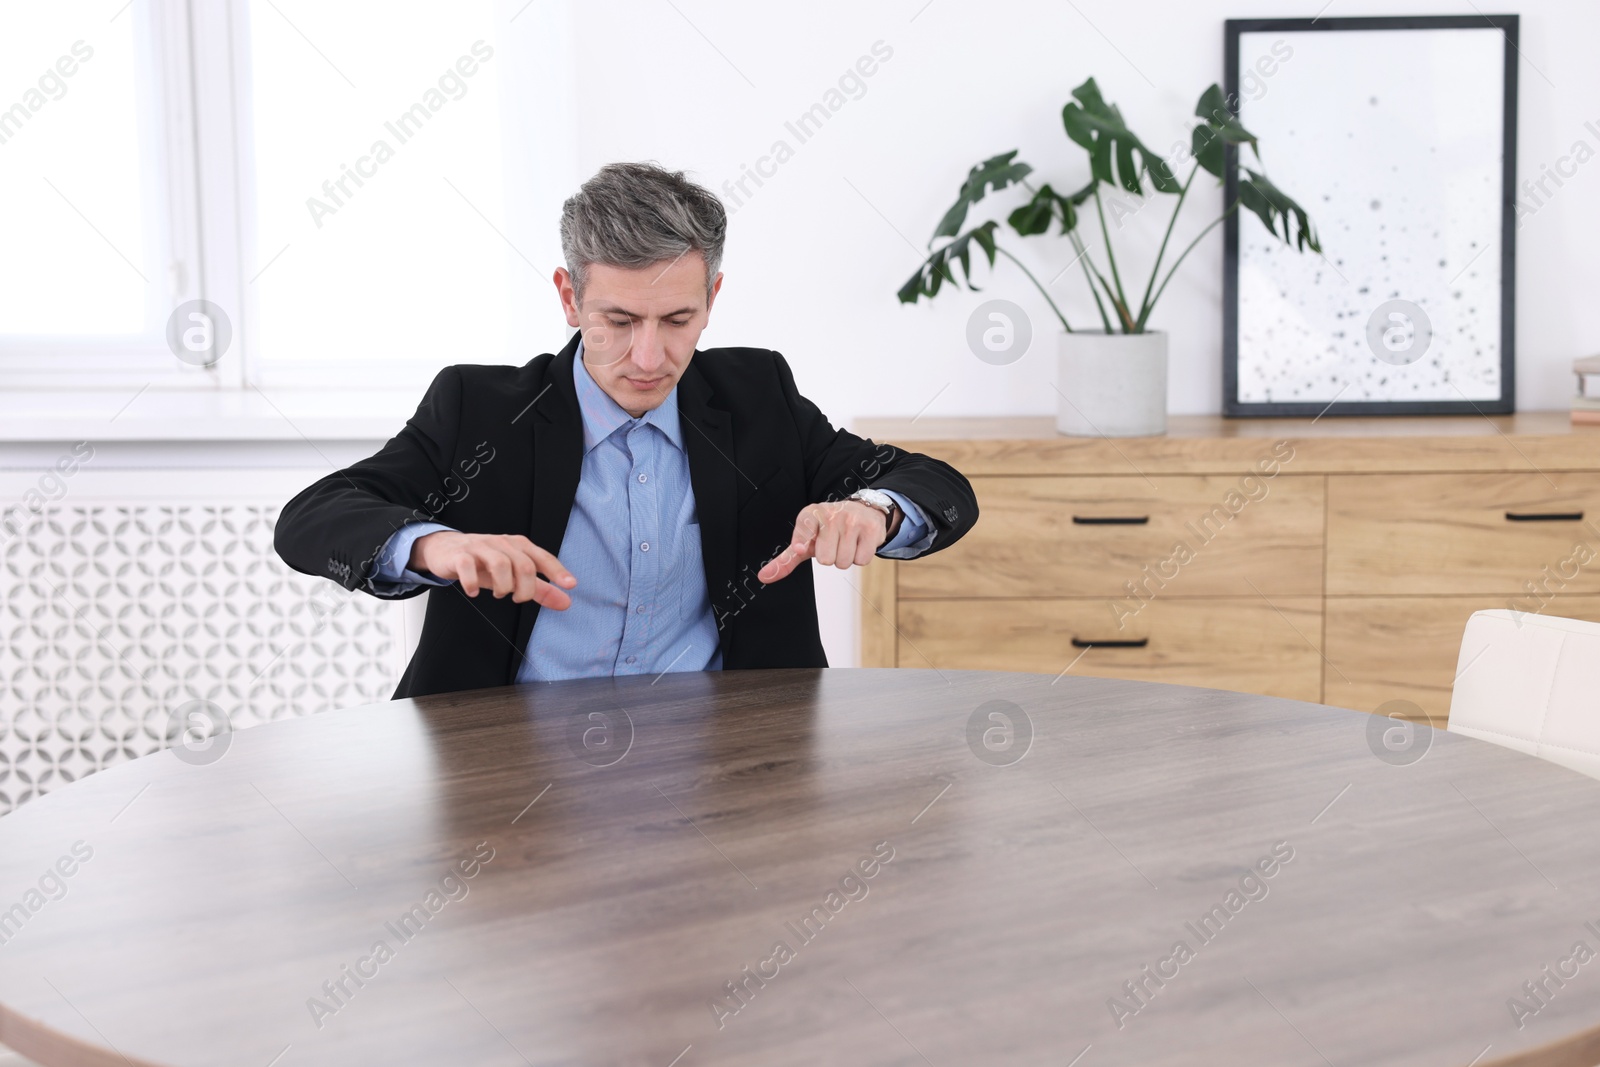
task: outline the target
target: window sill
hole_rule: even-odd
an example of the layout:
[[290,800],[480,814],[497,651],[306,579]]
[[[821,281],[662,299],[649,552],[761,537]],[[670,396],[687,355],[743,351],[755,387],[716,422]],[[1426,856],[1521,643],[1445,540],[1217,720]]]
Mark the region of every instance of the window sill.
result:
[[10,389],[0,391],[0,443],[55,441],[178,441],[387,440],[399,430],[415,410],[423,389],[270,389],[265,392],[252,388],[243,390],[141,391],[80,390],[76,391]]

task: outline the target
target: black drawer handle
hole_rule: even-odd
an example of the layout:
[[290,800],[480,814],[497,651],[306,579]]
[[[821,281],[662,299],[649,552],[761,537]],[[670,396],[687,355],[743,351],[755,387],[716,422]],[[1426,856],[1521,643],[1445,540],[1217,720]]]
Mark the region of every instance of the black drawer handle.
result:
[[1073,515],[1072,520],[1073,524],[1086,525],[1143,525],[1149,523],[1149,516],[1109,517]]
[[1505,516],[1506,520],[1514,522],[1543,522],[1564,521],[1573,522],[1582,521],[1584,517],[1584,512],[1530,513],[1517,513],[1506,511]]
[[1075,637],[1070,640],[1073,647],[1086,649],[1095,647],[1110,648],[1142,648],[1147,646],[1149,642],[1149,637],[1133,640],[1083,641]]

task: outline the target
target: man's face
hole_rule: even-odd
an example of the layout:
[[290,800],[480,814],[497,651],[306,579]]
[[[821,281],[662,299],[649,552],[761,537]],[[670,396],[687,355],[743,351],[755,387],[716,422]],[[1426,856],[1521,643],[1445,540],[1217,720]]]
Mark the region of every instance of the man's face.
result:
[[708,295],[704,257],[696,250],[678,258],[640,269],[626,269],[597,263],[589,266],[582,305],[578,305],[569,273],[560,267],[554,277],[569,324],[582,330],[585,366],[601,389],[634,418],[658,406],[671,392],[691,360],[723,276],[719,273]]

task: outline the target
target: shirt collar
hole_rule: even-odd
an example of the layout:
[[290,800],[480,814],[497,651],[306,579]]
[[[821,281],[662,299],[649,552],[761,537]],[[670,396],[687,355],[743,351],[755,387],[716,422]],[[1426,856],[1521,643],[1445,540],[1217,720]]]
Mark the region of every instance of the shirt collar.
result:
[[573,361],[574,382],[582,417],[585,454],[619,428],[637,421],[653,425],[679,450],[683,450],[676,383],[663,402],[636,420],[623,409],[595,382],[584,361],[584,345],[581,337]]

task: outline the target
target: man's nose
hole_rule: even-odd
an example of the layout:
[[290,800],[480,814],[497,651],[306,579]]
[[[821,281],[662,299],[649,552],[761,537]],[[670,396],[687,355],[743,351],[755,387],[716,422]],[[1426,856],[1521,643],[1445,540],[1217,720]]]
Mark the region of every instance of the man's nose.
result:
[[642,325],[635,328],[631,349],[632,361],[645,373],[650,374],[662,367],[667,361],[667,354],[660,333],[652,326]]

